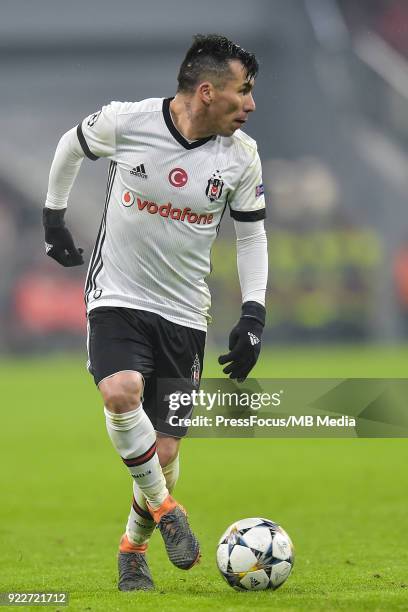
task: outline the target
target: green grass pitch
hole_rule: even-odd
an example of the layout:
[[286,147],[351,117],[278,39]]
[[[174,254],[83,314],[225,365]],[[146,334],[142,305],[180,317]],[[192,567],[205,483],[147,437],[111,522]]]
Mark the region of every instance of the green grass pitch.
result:
[[[176,569],[167,561],[159,533],[153,535],[148,558],[157,587],[154,593],[118,593],[116,586],[116,548],[130,507],[131,481],[106,436],[100,399],[83,366],[84,358],[58,358],[43,361],[0,361],[1,412],[0,591],[69,591],[71,610],[88,612],[126,610],[323,610],[408,610],[408,469],[408,447],[405,439],[270,439],[254,440],[192,439],[182,442],[181,477],[175,495],[188,509],[191,522],[201,542],[203,554],[202,563],[186,573]],[[276,592],[236,593],[220,578],[215,563],[215,544],[226,527],[236,519],[261,515],[279,522],[290,534],[296,547],[296,564],[288,582]],[[254,374],[262,377],[407,377],[408,348],[359,347],[266,349]],[[221,374],[211,350],[206,361],[206,376]],[[55,605],[47,609],[65,610]]]

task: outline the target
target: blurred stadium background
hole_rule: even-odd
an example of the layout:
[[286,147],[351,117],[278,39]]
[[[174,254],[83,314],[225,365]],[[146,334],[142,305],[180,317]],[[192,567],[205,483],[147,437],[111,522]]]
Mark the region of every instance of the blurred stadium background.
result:
[[[266,340],[268,344],[361,342],[400,343],[408,336],[408,219],[406,206],[408,189],[408,5],[404,0],[295,0],[208,0],[204,3],[152,1],[142,5],[131,0],[68,2],[14,0],[3,2],[0,24],[1,117],[0,162],[0,256],[3,270],[0,279],[0,355],[45,354],[56,351],[83,351],[85,322],[82,291],[86,268],[64,270],[44,256],[41,211],[46,193],[48,173],[58,139],[67,130],[108,101],[174,95],[178,67],[194,32],[222,32],[256,53],[262,65],[255,92],[257,111],[251,118],[248,132],[258,141],[267,193],[270,275]],[[239,313],[240,294],[235,263],[233,225],[226,216],[213,256],[214,271],[210,279],[214,320],[209,335],[211,345],[225,344],[226,332]],[[68,222],[88,261],[102,213],[107,165],[85,161],[72,194]]]

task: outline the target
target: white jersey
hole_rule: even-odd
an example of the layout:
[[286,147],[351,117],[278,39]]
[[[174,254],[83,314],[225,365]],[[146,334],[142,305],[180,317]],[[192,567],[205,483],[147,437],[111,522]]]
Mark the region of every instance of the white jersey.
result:
[[177,324],[204,330],[209,320],[210,294],[204,278],[210,273],[210,251],[225,210],[229,205],[231,217],[241,221],[256,221],[265,218],[265,209],[260,162],[255,141],[239,130],[230,137],[215,136],[191,142],[187,141],[174,126],[170,112],[170,99],[148,99],[140,102],[128,103],[113,102],[83,120],[76,131],[85,155],[91,159],[106,157],[111,160],[109,171],[104,214],[88,271],[85,294],[88,311],[101,306],[118,306],[152,311]]

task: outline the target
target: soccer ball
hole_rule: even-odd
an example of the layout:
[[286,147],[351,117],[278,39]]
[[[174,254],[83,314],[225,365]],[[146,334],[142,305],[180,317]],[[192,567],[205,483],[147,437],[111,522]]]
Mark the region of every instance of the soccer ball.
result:
[[276,589],[282,585],[288,577],[294,564],[294,552],[293,545],[289,536],[279,525],[267,519],[261,518],[247,518],[230,525],[219,541],[217,551],[217,565],[222,575],[231,587],[237,590],[256,591],[268,589]]

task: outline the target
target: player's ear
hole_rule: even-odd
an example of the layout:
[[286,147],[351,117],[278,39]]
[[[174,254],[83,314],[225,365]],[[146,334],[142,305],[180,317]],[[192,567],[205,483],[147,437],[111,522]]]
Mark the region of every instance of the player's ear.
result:
[[214,97],[214,88],[211,82],[206,81],[199,84],[198,88],[198,92],[200,99],[206,106],[210,105]]

